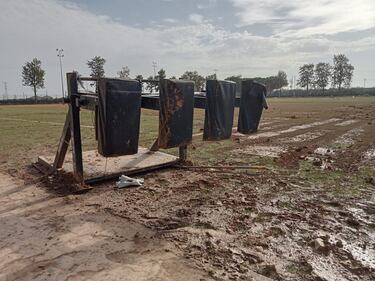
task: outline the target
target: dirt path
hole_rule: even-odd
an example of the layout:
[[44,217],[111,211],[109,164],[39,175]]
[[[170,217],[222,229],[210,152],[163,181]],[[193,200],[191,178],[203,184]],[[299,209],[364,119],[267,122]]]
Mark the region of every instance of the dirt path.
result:
[[128,220],[112,214],[91,204],[86,204],[81,198],[74,196],[58,197],[32,185],[25,185],[4,174],[0,175],[0,280],[138,280],[199,280],[204,277],[205,273],[189,266],[185,259],[178,256],[178,251],[169,243],[155,237],[155,233],[141,225],[133,223]]

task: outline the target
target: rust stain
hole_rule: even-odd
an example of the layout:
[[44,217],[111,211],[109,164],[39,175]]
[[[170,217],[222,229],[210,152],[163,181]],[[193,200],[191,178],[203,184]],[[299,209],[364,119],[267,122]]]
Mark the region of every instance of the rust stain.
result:
[[161,148],[169,148],[170,146],[169,142],[171,138],[171,128],[168,126],[173,115],[183,107],[184,103],[184,96],[182,92],[176,87],[174,82],[168,81],[167,86],[167,93],[165,93],[163,103],[164,101],[164,106],[164,110],[160,109],[159,138],[158,142]]

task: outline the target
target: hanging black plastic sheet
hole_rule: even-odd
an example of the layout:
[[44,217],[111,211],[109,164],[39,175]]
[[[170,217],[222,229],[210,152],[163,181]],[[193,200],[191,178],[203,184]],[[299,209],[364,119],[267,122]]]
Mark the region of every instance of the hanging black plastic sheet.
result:
[[232,131],[235,104],[236,84],[230,81],[208,80],[206,84],[206,104],[203,140],[223,140],[231,137]]
[[141,103],[141,83],[136,80],[126,80],[102,78],[98,80],[99,94],[99,98],[97,114],[97,120],[98,150],[100,154],[106,157],[126,155],[136,154],[138,151],[138,145],[140,121]]
[[268,108],[266,100],[266,87],[262,84],[256,82],[252,80],[244,80],[241,84],[242,91],[241,96],[239,116],[238,123],[238,132],[243,134],[247,134],[252,133],[257,131],[263,110],[263,108]]
[[168,148],[177,147],[181,145],[189,144],[192,140],[194,103],[194,83],[190,81],[176,80],[162,79],[160,82],[160,98],[159,121],[159,132],[158,143],[160,148]]

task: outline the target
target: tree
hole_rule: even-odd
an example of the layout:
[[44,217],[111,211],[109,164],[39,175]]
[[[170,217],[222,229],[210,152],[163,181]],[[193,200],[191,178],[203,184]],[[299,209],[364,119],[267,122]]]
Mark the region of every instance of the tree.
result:
[[285,71],[280,70],[277,75],[276,77],[276,81],[277,87],[276,89],[280,89],[284,87],[288,86],[288,82],[287,75],[285,72]]
[[274,87],[274,89],[279,89],[279,96],[281,96],[281,89],[286,86],[288,86],[288,82],[287,75],[285,72],[286,71],[279,70],[277,76],[271,77],[275,80],[273,81]]
[[350,87],[352,80],[354,68],[349,62],[349,59],[343,54],[337,54],[339,55],[334,55],[333,62],[333,73],[332,84],[334,87],[338,87],[339,91],[343,87],[341,86]]
[[215,72],[214,74],[206,76],[205,80],[207,81],[208,80],[217,80],[217,76]]
[[314,64],[305,64],[299,68],[299,78],[297,82],[298,85],[302,87],[306,87],[307,92],[308,94],[309,89],[309,85],[310,87],[312,83],[313,85],[314,73]]
[[[143,80],[143,76],[140,74],[139,74],[134,78],[137,80],[142,81]],[[141,83],[142,91],[143,93],[143,83]]]
[[157,76],[156,75],[155,80],[159,80],[167,78],[166,77],[166,73],[164,69],[163,68],[159,70]]
[[105,59],[99,56],[95,56],[95,57],[88,61],[87,64],[91,71],[90,76],[94,78],[99,78],[104,77],[105,72],[104,71],[104,65],[106,61]]
[[139,74],[134,78],[137,80],[143,80],[143,76],[140,74]]
[[241,83],[243,79],[242,80],[242,75],[233,75],[235,76],[230,76],[224,79],[224,80],[229,81],[231,81],[236,83],[236,91],[237,93],[241,93]]
[[330,80],[331,74],[331,67],[329,63],[319,62],[315,67],[314,84],[318,87],[322,89],[324,95],[324,91],[325,89],[328,85]]
[[[166,73],[164,69],[163,68],[159,70],[156,77],[155,76],[155,80],[161,81],[159,80],[164,79],[166,78]],[[155,86],[154,86],[156,91],[158,92],[159,90],[159,83],[155,82]]]
[[153,79],[154,81],[154,76],[150,76],[146,79],[149,80],[150,80],[150,81],[146,83],[146,90],[147,90],[152,94],[155,89],[155,82],[152,82]]
[[30,62],[26,62],[22,69],[22,82],[24,86],[29,86],[33,88],[34,93],[35,103],[37,103],[37,89],[44,88],[44,80],[45,72],[41,67],[41,61],[36,58],[35,58]]
[[180,79],[185,80],[191,80],[195,82],[195,91],[201,91],[204,87],[205,82],[205,78],[203,76],[199,75],[197,71],[186,71],[180,78]]
[[120,79],[129,79],[130,74],[130,70],[128,66],[123,67],[120,71],[117,72],[117,73]]

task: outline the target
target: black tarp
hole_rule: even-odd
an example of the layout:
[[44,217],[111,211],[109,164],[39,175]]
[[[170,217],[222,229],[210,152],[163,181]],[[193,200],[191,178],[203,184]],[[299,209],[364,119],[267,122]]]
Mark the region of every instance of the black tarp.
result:
[[190,81],[176,80],[162,79],[160,82],[160,98],[159,121],[159,132],[158,143],[160,148],[170,148],[188,144],[192,141],[193,120],[194,104],[194,83]]
[[262,113],[263,108],[268,108],[266,100],[266,87],[262,84],[256,82],[252,80],[244,80],[241,84],[241,95],[239,116],[238,123],[238,132],[245,134],[256,132],[258,128]]
[[138,145],[140,121],[141,103],[141,83],[136,80],[126,80],[102,78],[98,80],[99,94],[97,124],[98,150],[100,154],[106,157],[136,154],[138,151]]
[[206,104],[203,140],[222,140],[230,138],[232,133],[236,88],[236,84],[230,81],[208,80],[206,83]]

